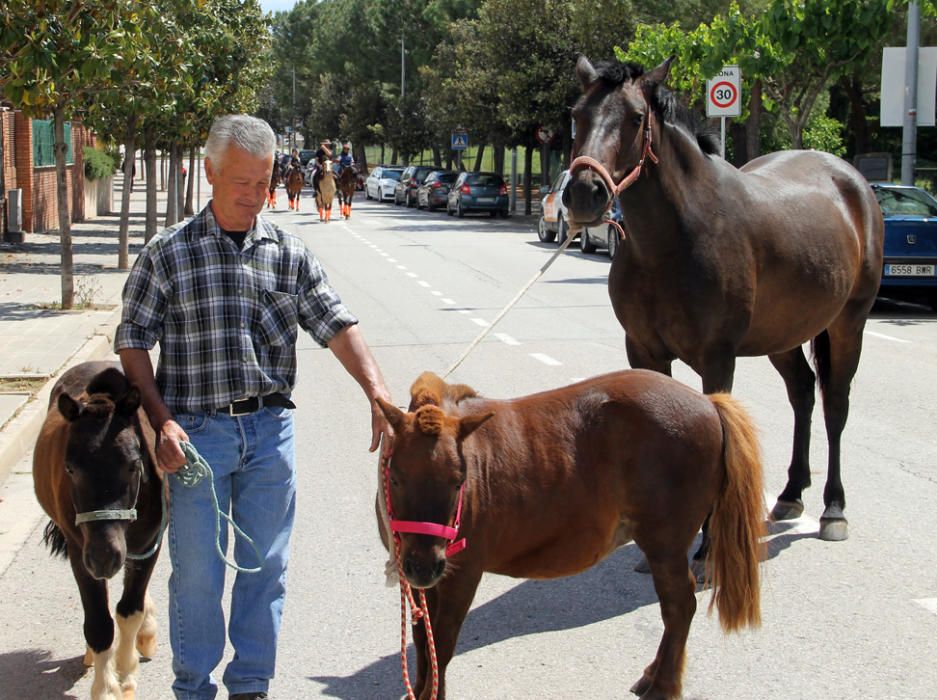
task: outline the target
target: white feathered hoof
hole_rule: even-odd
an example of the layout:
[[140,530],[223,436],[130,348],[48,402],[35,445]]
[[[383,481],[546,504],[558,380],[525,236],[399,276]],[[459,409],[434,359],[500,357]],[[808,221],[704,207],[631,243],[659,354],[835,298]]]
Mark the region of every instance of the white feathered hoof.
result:
[[804,513],[804,506],[802,500],[791,501],[787,501],[779,499],[772,510],[770,518],[774,521],[780,521],[797,519]]

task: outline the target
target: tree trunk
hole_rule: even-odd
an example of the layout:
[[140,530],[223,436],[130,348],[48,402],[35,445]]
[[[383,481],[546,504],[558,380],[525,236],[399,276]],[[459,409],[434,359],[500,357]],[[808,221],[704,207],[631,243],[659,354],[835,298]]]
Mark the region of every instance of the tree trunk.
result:
[[453,170],[453,160],[451,151],[447,151],[446,159],[446,163],[445,170]]
[[144,144],[145,152],[146,198],[147,204],[146,209],[145,242],[151,240],[157,231],[157,156],[155,146],[155,135],[151,127],[147,127],[145,134]]
[[432,148],[434,166],[437,168],[441,168],[441,153],[440,149],[438,145],[433,145]]
[[385,159],[385,145],[383,142],[381,145],[380,158],[380,163],[378,163],[382,165],[386,162]]
[[64,107],[59,105],[54,111],[54,128],[55,140],[54,149],[56,169],[57,191],[57,203],[60,234],[61,258],[61,304],[63,309],[72,309],[74,300],[73,259],[71,236],[71,223],[68,205],[68,198],[66,164],[67,146],[65,142],[64,128],[65,124]]
[[524,189],[525,207],[524,212],[526,216],[532,214],[532,194],[531,190],[532,182],[532,165],[534,148],[528,145],[525,149],[525,155]]
[[160,173],[160,191],[166,191],[166,155],[165,150],[161,150],[160,153],[159,169]]
[[4,165],[6,161],[4,154],[4,140],[2,132],[2,121],[0,121],[0,241],[5,240],[6,233],[7,211],[7,205],[6,200],[7,194],[7,190],[4,173],[5,171]]
[[854,154],[866,153],[868,146],[868,127],[865,114],[865,103],[862,90],[862,82],[859,76],[854,74],[842,82],[849,101],[849,126],[854,138]]
[[174,144],[176,155],[176,171],[177,176],[176,185],[177,204],[176,211],[176,221],[181,221],[184,217],[184,211],[186,182],[182,173],[184,166],[184,151],[181,144]]
[[395,146],[392,150],[391,159],[391,164],[393,165],[397,165],[398,158],[398,154]]
[[359,173],[366,175],[368,174],[369,170],[367,159],[366,148],[362,145],[356,145],[354,148],[354,157],[357,164]]
[[124,146],[125,150],[123,183],[121,197],[121,207],[119,233],[118,270],[129,270],[129,215],[131,188],[135,163],[135,135],[137,118],[134,114],[128,120]]
[[727,139],[730,139],[732,144],[731,163],[737,167],[741,167],[750,159],[747,154],[747,132],[746,125],[732,120],[728,126],[728,130]]
[[543,144],[540,148],[541,176],[541,186],[547,186],[551,183],[550,172],[550,148],[548,144]]
[[482,163],[485,150],[485,143],[479,144],[476,154],[473,172],[480,172],[482,169]]
[[177,208],[178,199],[177,190],[178,180],[176,176],[178,175],[177,149],[175,143],[169,145],[169,162],[165,219],[164,226],[168,228],[178,221]]
[[499,145],[494,146],[493,161],[494,159],[494,171],[503,177],[504,173],[505,149],[504,145],[499,144]]
[[761,155],[761,144],[760,135],[762,108],[762,81],[759,79],[753,82],[751,89],[750,102],[749,107],[750,115],[746,123],[746,156],[749,161]]
[[189,159],[188,178],[186,184],[186,194],[184,208],[184,212],[185,216],[190,216],[194,215],[194,182],[197,175],[196,166],[196,155],[194,147],[189,150]]

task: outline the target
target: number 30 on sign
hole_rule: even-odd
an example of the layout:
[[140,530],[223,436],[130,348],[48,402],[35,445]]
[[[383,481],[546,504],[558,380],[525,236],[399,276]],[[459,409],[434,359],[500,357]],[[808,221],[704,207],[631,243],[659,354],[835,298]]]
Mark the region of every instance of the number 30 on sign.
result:
[[727,65],[715,76],[707,81],[706,91],[707,117],[732,117],[741,115],[741,78],[739,66]]

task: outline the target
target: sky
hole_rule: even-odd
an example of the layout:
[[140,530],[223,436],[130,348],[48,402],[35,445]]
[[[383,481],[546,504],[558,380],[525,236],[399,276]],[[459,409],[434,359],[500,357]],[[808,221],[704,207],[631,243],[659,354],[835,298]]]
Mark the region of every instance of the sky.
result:
[[260,0],[261,6],[264,12],[274,12],[288,10],[292,8],[296,2],[296,0]]

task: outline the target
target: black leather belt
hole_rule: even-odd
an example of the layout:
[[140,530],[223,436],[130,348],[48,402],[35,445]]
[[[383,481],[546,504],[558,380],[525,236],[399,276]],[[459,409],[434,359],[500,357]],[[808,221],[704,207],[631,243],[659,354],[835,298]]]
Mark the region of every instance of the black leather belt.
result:
[[225,406],[218,408],[218,412],[227,414],[231,416],[238,416],[252,413],[265,406],[278,407],[282,407],[292,409],[296,408],[295,404],[288,398],[282,394],[275,393],[260,397],[251,397],[233,402]]

